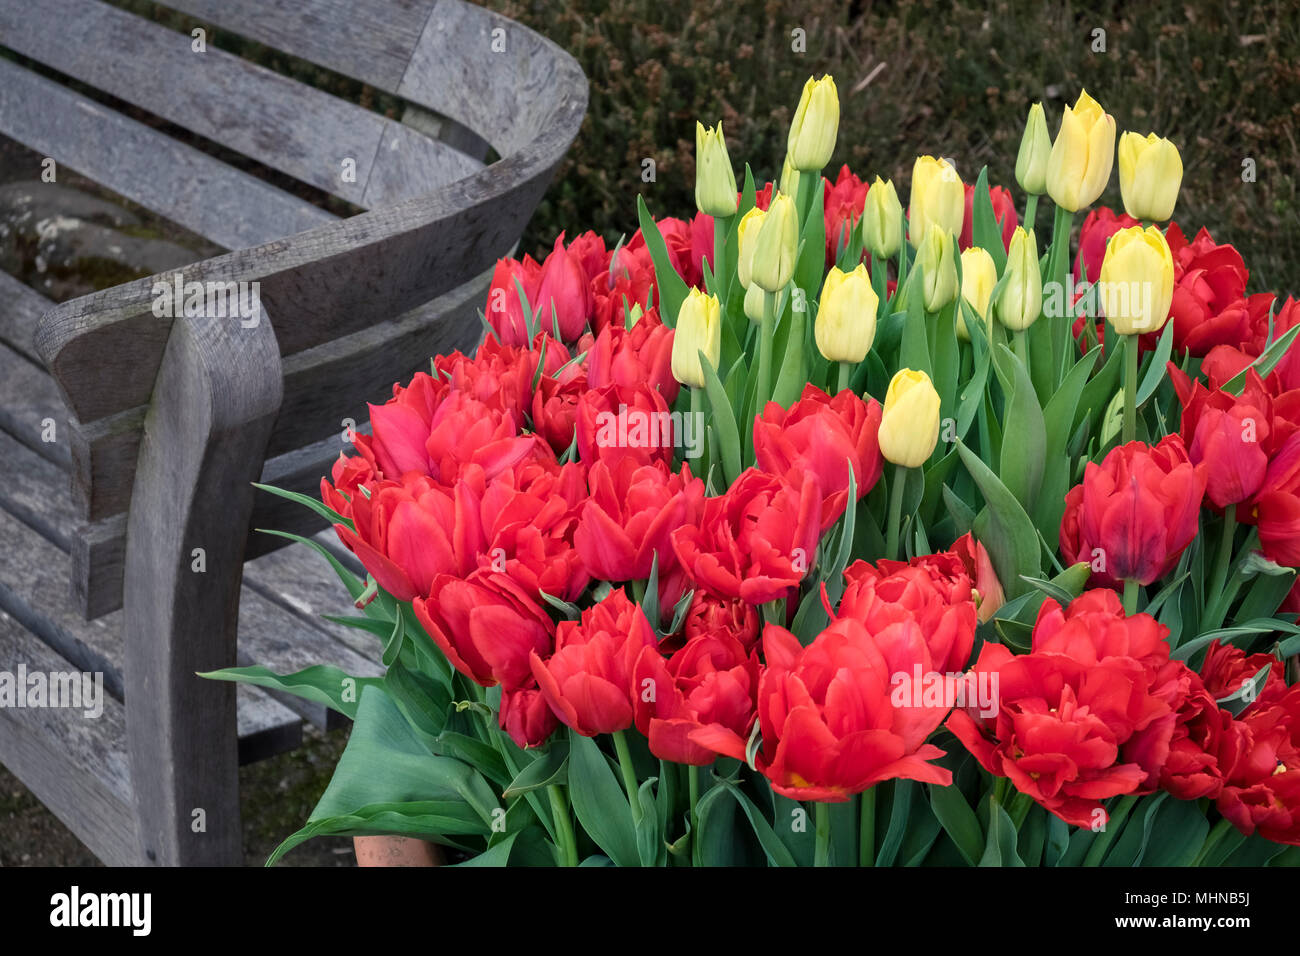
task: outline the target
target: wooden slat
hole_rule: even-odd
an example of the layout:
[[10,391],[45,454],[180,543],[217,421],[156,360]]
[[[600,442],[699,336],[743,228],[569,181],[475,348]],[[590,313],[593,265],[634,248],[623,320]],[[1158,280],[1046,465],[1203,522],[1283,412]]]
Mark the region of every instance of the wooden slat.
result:
[[407,67],[410,56],[436,0],[296,0],[292,3],[269,3],[264,0],[165,0],[165,5],[255,41],[366,82],[389,92],[395,91]]
[[[33,14],[29,0],[0,0],[0,35],[7,46],[50,67],[357,205],[391,202],[432,190],[472,174],[482,166],[443,143],[431,141],[405,126],[208,45],[205,53],[192,52],[190,37],[115,8],[88,0],[41,0],[39,17]],[[344,163],[355,161],[355,178],[344,178]]]
[[229,250],[257,245],[334,220],[330,213],[81,95],[0,58],[0,132],[68,166],[125,197]]
[[126,513],[121,513],[95,523],[78,526],[73,535],[71,551],[71,583],[70,596],[73,607],[87,620],[93,620],[121,608],[123,601],[126,541]]
[[139,448],[147,407],[141,406],[86,425],[70,422],[68,429],[72,486],[74,501],[84,520],[95,522],[125,512],[129,506]]
[[[41,362],[34,346],[34,340],[38,322],[42,314],[54,306],[53,302],[6,272],[0,269],[0,342],[37,364]],[[3,123],[5,91],[0,86],[0,123]],[[0,67],[7,62],[0,59]]]
[[[94,720],[68,708],[0,708],[0,759],[96,856],[109,865],[134,865],[140,863],[125,738],[125,719],[122,704],[110,697],[104,701],[103,713]],[[66,672],[78,669],[57,655],[13,618],[0,611],[0,670],[16,672],[21,663],[30,672]]]
[[[66,468],[70,462],[69,417],[56,385],[46,371],[6,346],[0,344],[0,429],[7,432],[46,459]],[[53,420],[53,441],[43,440],[48,434],[44,422]]]

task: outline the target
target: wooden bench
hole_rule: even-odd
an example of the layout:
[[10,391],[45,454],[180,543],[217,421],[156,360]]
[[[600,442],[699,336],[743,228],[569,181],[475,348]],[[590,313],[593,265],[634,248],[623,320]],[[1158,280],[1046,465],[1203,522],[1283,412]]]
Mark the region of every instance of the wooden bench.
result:
[[[582,122],[588,87],[579,66],[556,46],[509,20],[459,0],[167,0],[168,26],[99,0],[0,0],[0,105],[0,132],[230,251],[223,255],[57,305],[3,272],[0,282],[0,672],[101,672],[110,698],[97,720],[69,708],[0,708],[0,758],[98,857],[110,864],[228,864],[242,861],[237,764],[296,746],[304,717],[327,727],[334,718],[322,708],[194,674],[253,660],[284,671],[325,660],[362,676],[381,672],[371,642],[316,615],[345,607],[323,561],[255,528],[320,534],[325,525],[305,509],[250,487],[258,479],[312,495],[342,449],[345,420],[366,421],[366,409],[436,354],[474,343],[492,265],[510,252]],[[388,93],[407,109],[400,123],[208,44],[205,53],[193,49],[192,26],[226,31]],[[180,282],[260,291],[260,320],[213,315],[159,317],[155,284]],[[287,178],[367,211],[343,219],[281,187]]]

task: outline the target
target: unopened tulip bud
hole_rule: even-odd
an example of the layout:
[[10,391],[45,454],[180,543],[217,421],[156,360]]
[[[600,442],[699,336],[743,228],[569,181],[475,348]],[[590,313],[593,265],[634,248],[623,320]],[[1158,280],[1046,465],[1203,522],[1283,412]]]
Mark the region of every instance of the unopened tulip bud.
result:
[[[961,295],[987,328],[991,293],[998,280],[996,265],[988,251],[978,246],[973,246],[961,253]],[[958,312],[957,337],[968,342],[971,338],[963,310]]]
[[793,200],[788,196],[778,192],[774,196],[761,224],[756,239],[750,268],[752,281],[769,293],[780,292],[792,280],[797,252],[797,214]]
[[671,356],[671,369],[674,376],[683,386],[704,388],[705,380],[698,353],[702,352],[715,370],[720,359],[721,337],[721,314],[719,301],[716,297],[692,288],[679,309]]
[[850,272],[846,273],[832,266],[823,286],[814,327],[815,340],[819,350],[826,359],[833,362],[858,363],[864,360],[874,340],[879,303],[864,264],[860,263]]
[[1126,132],[1119,137],[1118,158],[1121,193],[1125,210],[1134,219],[1149,221],[1163,221],[1171,218],[1180,188],[1183,168],[1179,151],[1173,143],[1152,133],[1145,137],[1133,132]]
[[936,313],[955,300],[958,293],[958,279],[956,265],[957,242],[953,234],[935,224],[929,230],[917,254],[916,265],[923,270],[923,295],[926,312]]
[[807,79],[789,133],[787,150],[792,167],[801,171],[819,172],[829,161],[837,139],[839,119],[839,98],[833,78],[828,75],[819,80]]
[[1026,193],[1040,196],[1047,190],[1047,169],[1052,147],[1052,141],[1049,133],[1043,108],[1041,103],[1036,103],[1031,106],[1020,146],[1015,169],[1016,180]]
[[882,181],[878,175],[867,191],[863,212],[862,229],[864,244],[875,258],[881,260],[891,258],[898,252],[901,242],[902,207],[892,181]]
[[743,306],[747,318],[754,322],[762,322],[766,292],[756,284],[751,284],[746,290]]
[[1047,172],[1047,191],[1058,206],[1072,213],[1095,202],[1104,190],[1112,170],[1115,151],[1115,120],[1083,90],[1074,107],[1066,106],[1060,128],[1050,154]]
[[1116,232],[1108,241],[1100,275],[1099,300],[1106,317],[1119,334],[1127,335],[1159,331],[1168,319],[1174,284],[1174,267],[1171,252],[1163,234],[1154,226],[1133,226]]
[[922,155],[915,162],[912,175],[909,212],[909,241],[913,247],[919,249],[931,225],[937,225],[954,236],[961,235],[965,212],[965,191],[964,186],[954,167],[946,160]]
[[738,204],[738,198],[734,173],[727,149],[721,122],[714,128],[706,128],[697,121],[696,136],[696,173],[695,196],[698,209],[707,215],[717,217],[728,217],[735,214]]
[[906,467],[919,467],[929,459],[937,444],[940,422],[940,399],[927,373],[903,368],[891,380],[886,394],[878,436],[879,447],[884,458],[894,464]]
[[1005,272],[1006,278],[995,306],[997,317],[1003,326],[1013,331],[1022,331],[1034,323],[1042,312],[1042,281],[1034,231],[1019,226],[1015,229],[1009,248]]
[[752,284],[752,261],[759,231],[766,213],[765,211],[755,206],[742,216],[737,226],[738,260],[738,278],[744,288],[749,289]]
[[779,186],[779,191],[788,195],[797,195],[798,185],[800,173],[798,169],[794,168],[791,164],[788,153],[783,163]]

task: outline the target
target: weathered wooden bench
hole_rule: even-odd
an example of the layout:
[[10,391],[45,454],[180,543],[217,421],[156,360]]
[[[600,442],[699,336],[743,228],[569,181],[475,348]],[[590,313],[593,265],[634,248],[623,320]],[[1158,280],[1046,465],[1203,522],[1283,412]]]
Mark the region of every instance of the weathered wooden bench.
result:
[[[511,250],[582,122],[588,87],[579,66],[554,45],[507,19],[458,0],[169,0],[170,17],[265,45],[394,96],[407,109],[401,123],[209,45],[196,53],[193,35],[98,0],[0,0],[0,128],[0,132],[226,249],[224,255],[59,304],[0,272],[0,673],[100,672],[110,699],[96,720],[70,708],[0,707],[0,759],[103,861],[115,864],[227,864],[242,861],[237,765],[298,745],[304,718],[330,726],[325,709],[194,674],[253,660],[283,671],[326,660],[356,674],[380,672],[370,643],[316,615],[340,605],[324,561],[255,528],[319,534],[325,526],[305,509],[251,488],[258,480],[312,494],[343,446],[344,420],[366,421],[366,407],[438,353],[473,344],[492,264]],[[259,289],[260,319],[218,314],[219,298],[204,301],[203,314],[167,318],[154,284],[178,278],[206,289]],[[285,176],[367,211],[342,219],[281,186]],[[255,164],[251,170],[225,161],[232,151]]]

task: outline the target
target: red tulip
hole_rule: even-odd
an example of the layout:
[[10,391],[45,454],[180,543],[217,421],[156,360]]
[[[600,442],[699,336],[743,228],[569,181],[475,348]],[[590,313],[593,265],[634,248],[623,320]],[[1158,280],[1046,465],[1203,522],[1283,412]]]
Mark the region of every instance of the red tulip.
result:
[[527,346],[529,339],[518,287],[522,286],[526,298],[531,307],[536,302],[538,285],[540,281],[541,266],[526,254],[522,261],[507,259],[498,260],[489,288],[485,316],[502,344],[513,347]]
[[[944,755],[939,748],[925,742],[947,714],[947,706],[895,706],[891,688],[900,674],[905,684],[918,667],[923,674],[932,671],[932,663],[919,625],[902,613],[895,622],[874,633],[858,621],[847,617],[834,622],[805,649],[786,629],[769,624],[762,637],[767,666],[760,679],[758,705],[763,744],[756,766],[771,782],[773,790],[792,799],[842,802],[882,781],[899,777],[946,786],[952,781],[951,772],[930,762]],[[717,742],[707,735],[694,735],[694,739]]]
[[426,445],[434,417],[448,396],[450,389],[445,381],[421,372],[414,375],[408,387],[394,386],[394,397],[385,404],[369,406],[373,434],[369,437],[358,435],[353,444],[367,446],[381,477],[397,480],[410,471],[425,476],[433,473]]
[[1060,548],[1069,563],[1083,561],[1093,564],[1093,582],[1113,586],[1129,578],[1146,586],[1170,571],[1197,532],[1200,505],[1205,491],[1205,479],[1189,461],[1181,437],[1171,434],[1153,447],[1135,441],[1112,449],[1100,465],[1091,462],[1086,466],[1083,483],[1069,491],[1060,529]]
[[531,302],[539,329],[553,332],[553,326],[558,324],[560,337],[567,342],[577,341],[587,324],[593,307],[590,289],[590,279],[585,270],[582,259],[570,249],[564,248],[564,233],[557,237],[553,250],[542,264],[535,301]]
[[1206,496],[1219,508],[1241,503],[1252,497],[1263,484],[1269,460],[1271,429],[1271,399],[1257,374],[1250,371],[1247,386],[1239,397],[1223,391],[1210,391],[1198,382],[1194,383],[1174,366],[1168,373],[1183,407],[1180,432],[1192,463],[1200,468],[1207,480]]
[[806,480],[799,486],[791,486],[781,479],[750,468],[744,471],[723,496],[706,500],[704,514],[698,526],[686,525],[673,533],[672,544],[683,567],[697,585],[723,597],[740,598],[755,606],[782,597],[799,584],[815,561],[820,525],[820,487],[816,481]]
[[1214,640],[1207,650],[1199,673],[1207,691],[1217,700],[1237,693],[1266,666],[1272,667],[1263,686],[1257,689],[1257,695],[1241,713],[1268,708],[1280,702],[1287,692],[1283,663],[1269,653],[1247,654],[1240,648]]
[[531,680],[529,685],[518,689],[503,691],[499,711],[499,724],[519,747],[526,749],[540,746],[546,742],[559,725],[558,721],[535,682]]
[[1237,764],[1248,742],[1243,725],[1234,720],[1231,713],[1219,707],[1214,698],[1197,679],[1176,717],[1176,724],[1167,759],[1160,775],[1159,786],[1181,800],[1191,800],[1205,797],[1216,799],[1222,791],[1225,772]]
[[575,366],[568,366],[572,373],[561,380],[545,375],[540,378],[533,398],[532,419],[535,431],[544,438],[553,452],[561,456],[574,442],[577,404],[588,388],[587,380]]
[[1246,734],[1246,743],[1236,764],[1225,775],[1227,779],[1216,804],[1219,811],[1246,835],[1257,833],[1265,839],[1292,845],[1300,845],[1300,686],[1291,688],[1279,702],[1268,708],[1247,713],[1240,722]]
[[601,460],[611,465],[625,458],[643,465],[658,463],[671,467],[675,443],[683,440],[685,417],[671,415],[663,395],[646,383],[632,386],[609,385],[588,390],[579,400],[575,415],[577,447],[580,458],[589,465]]
[[655,634],[640,607],[631,603],[623,590],[619,589],[610,593],[604,600],[583,612],[580,621],[563,621],[557,629],[554,654],[547,660],[534,650],[530,658],[531,670],[541,692],[557,718],[566,725],[585,736],[617,732],[633,724],[634,667],[643,649],[656,647]]
[[657,554],[659,576],[667,576],[678,563],[671,546],[671,533],[683,525],[698,520],[704,501],[704,482],[691,475],[689,465],[684,465],[682,474],[670,474],[661,464],[641,465],[629,458],[609,465],[599,460],[588,472],[590,496],[583,507],[582,516],[575,533],[575,546],[592,576],[609,581],[629,581],[647,579]]
[[671,370],[671,355],[674,331],[663,325],[655,308],[640,318],[631,329],[626,329],[621,321],[608,326],[599,333],[588,351],[587,366],[587,379],[590,388],[596,389],[611,385],[630,387],[646,384],[658,389],[667,404],[671,405],[676,400],[680,387]]
[[456,669],[483,686],[501,685],[510,691],[523,686],[531,679],[530,655],[547,653],[551,650],[553,625],[548,614],[507,575],[481,570],[464,579],[451,575],[440,575],[434,581],[427,599],[418,596],[413,603],[415,615],[429,636]]
[[826,243],[826,259],[825,263],[827,270],[836,263],[841,249],[847,244],[849,235],[863,213],[868,184],[853,174],[845,163],[841,168],[834,184],[823,177],[824,199],[824,232]]
[[1005,602],[1005,595],[989,555],[983,545],[968,532],[954,542],[950,551],[960,559],[967,574],[973,582],[979,622],[988,622]]
[[[1019,222],[1012,194],[1003,186],[990,186],[989,190],[995,221],[1000,228],[1004,248],[1009,249],[1012,237]],[[965,184],[965,210],[962,230],[959,240],[959,250],[966,250],[974,244],[973,230],[974,184]],[[1031,228],[1033,224],[1029,223],[1026,228]]]
[[754,423],[754,447],[758,468],[796,483],[806,474],[816,477],[823,498],[820,530],[825,531],[843,514],[847,504],[850,470],[855,477],[857,498],[865,496],[880,478],[883,462],[877,439],[881,418],[881,405],[875,400],[864,401],[847,389],[833,398],[812,384],[806,384],[800,398],[787,410],[777,402],[769,402]]
[[738,598],[728,598],[720,597],[704,589],[695,589],[683,626],[683,631],[687,641],[703,636],[720,633],[726,633],[736,638],[748,651],[757,646],[760,629],[759,614],[754,606]]
[[597,335],[609,327],[620,328],[625,327],[627,311],[638,304],[645,310],[655,279],[653,261],[648,249],[643,244],[634,249],[624,246],[612,256],[607,274],[592,277],[591,285],[594,313],[591,325]]

